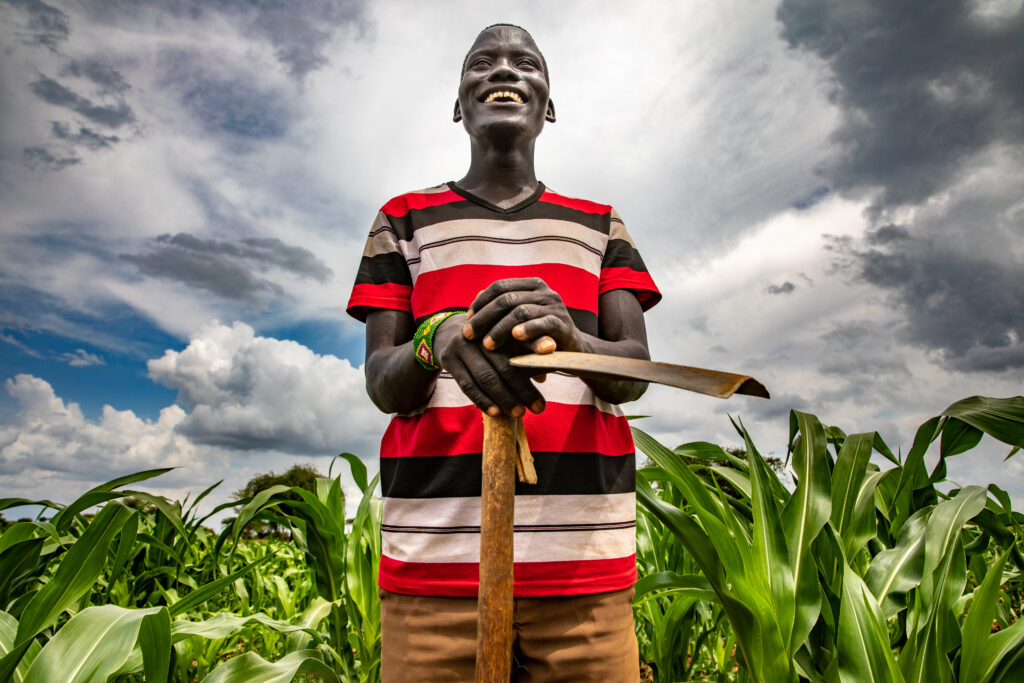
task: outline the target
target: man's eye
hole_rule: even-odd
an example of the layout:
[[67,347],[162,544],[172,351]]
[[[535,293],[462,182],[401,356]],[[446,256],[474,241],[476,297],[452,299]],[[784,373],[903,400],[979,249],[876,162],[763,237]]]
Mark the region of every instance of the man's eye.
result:
[[522,60],[517,64],[521,68],[531,70],[535,70],[538,68],[535,62],[531,60]]
[[484,59],[477,59],[470,64],[470,68],[474,69],[488,66],[488,61]]

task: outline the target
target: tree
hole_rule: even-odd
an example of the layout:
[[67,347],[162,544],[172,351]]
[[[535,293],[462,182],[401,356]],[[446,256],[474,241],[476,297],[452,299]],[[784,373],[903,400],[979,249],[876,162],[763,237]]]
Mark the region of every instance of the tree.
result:
[[[297,464],[280,474],[272,472],[258,474],[251,478],[244,487],[234,492],[231,497],[237,501],[247,500],[262,491],[276,485],[296,487],[312,492],[316,491],[316,479],[323,476],[312,464]],[[267,520],[254,520],[247,525],[243,533],[249,537],[264,538],[274,535],[284,540],[290,539],[290,532],[287,526]],[[285,498],[298,501],[301,496],[290,491],[281,496]],[[222,525],[228,526],[234,523],[235,517],[223,519]]]

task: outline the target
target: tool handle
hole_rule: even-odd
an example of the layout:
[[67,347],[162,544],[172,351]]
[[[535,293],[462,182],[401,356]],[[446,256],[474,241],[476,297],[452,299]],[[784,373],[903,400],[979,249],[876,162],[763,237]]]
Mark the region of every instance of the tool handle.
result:
[[494,418],[483,413],[484,430],[482,465],[481,516],[476,672],[476,683],[508,683],[511,671],[512,625],[513,617],[513,522],[516,464],[517,419],[502,415]]

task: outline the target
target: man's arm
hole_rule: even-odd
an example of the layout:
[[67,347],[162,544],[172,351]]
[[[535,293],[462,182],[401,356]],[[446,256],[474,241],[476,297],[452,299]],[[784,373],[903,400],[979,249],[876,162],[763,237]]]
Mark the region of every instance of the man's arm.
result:
[[367,392],[375,405],[385,413],[403,413],[412,411],[426,403],[432,393],[439,371],[431,371],[424,368],[416,361],[412,351],[413,319],[409,312],[387,309],[373,309],[368,312],[366,318],[366,342],[365,375]]

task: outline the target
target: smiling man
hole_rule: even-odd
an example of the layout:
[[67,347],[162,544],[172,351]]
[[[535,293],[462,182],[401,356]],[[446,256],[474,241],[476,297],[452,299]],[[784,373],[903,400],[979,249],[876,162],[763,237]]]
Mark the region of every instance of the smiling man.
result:
[[371,228],[347,311],[367,324],[366,379],[369,396],[381,410],[395,414],[382,440],[380,458],[384,501],[381,570],[383,681],[472,680],[476,647],[476,597],[478,588],[482,429],[479,411],[523,417],[527,438],[536,459],[537,485],[518,484],[515,503],[514,634],[513,680],[638,680],[638,657],[630,607],[635,573],[635,460],[631,435],[618,403],[638,399],[647,386],[639,382],[579,379],[555,373],[545,383],[508,363],[546,335],[561,349],[648,359],[643,313],[661,298],[618,214],[609,206],[554,193],[535,178],[534,145],[546,122],[556,121],[546,63],[529,32],[501,23],[482,30],[465,58],[453,120],[464,124],[471,144],[470,169],[462,179],[388,200]]

